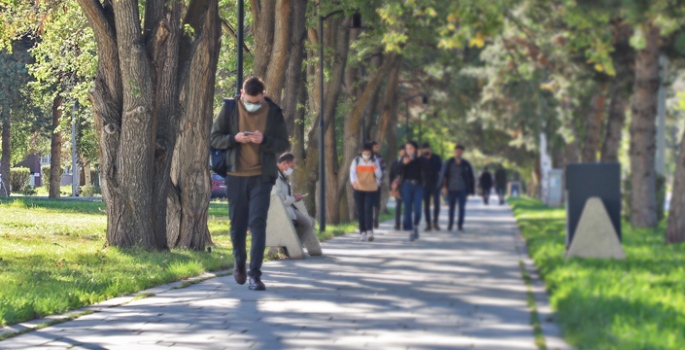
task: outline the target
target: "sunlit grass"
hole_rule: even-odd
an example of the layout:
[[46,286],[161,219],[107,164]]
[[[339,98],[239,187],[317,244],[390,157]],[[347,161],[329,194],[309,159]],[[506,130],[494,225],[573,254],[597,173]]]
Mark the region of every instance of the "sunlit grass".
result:
[[0,205],[0,301],[0,325],[11,324],[51,314],[59,313],[115,297],[200,274],[204,272],[231,268],[233,261],[228,230],[227,203],[212,203],[210,207],[210,229],[215,246],[212,253],[181,250],[158,252],[139,249],[118,249],[114,247],[102,248],[105,242],[106,219],[103,202],[45,200],[19,198],[4,201]]
[[623,261],[572,258],[568,260],[563,259],[565,248],[565,210],[546,207],[538,201],[527,199],[511,199],[520,228],[530,249],[530,253],[546,283],[553,307],[558,311],[558,320],[568,341],[580,349],[685,349],[685,245],[664,245],[664,223],[657,229],[636,229],[623,222],[623,246],[628,258]]

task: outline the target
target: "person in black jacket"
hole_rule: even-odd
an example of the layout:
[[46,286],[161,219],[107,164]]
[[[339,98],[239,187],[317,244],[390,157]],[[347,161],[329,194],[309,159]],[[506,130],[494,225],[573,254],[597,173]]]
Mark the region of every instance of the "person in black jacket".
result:
[[[395,181],[399,179],[399,171],[400,163],[404,157],[405,153],[405,145],[401,145],[398,154],[398,158],[394,159],[390,167],[389,176],[389,182],[392,186]],[[395,207],[395,223],[394,230],[400,230],[400,219],[402,215],[402,200],[400,195],[399,197],[399,188],[392,188],[393,192],[397,194],[395,197],[396,206]]]
[[[228,170],[225,182],[229,206],[229,215],[231,223],[230,233],[235,261],[234,278],[238,284],[244,284],[249,276],[249,290],[265,291],[265,286],[261,280],[261,268],[264,256],[266,237],[266,221],[270,202],[272,187],[280,173],[277,164],[277,156],[289,148],[288,134],[281,108],[265,96],[265,85],[260,79],[253,77],[244,82],[240,99],[233,104],[232,111],[225,103],[211,129],[211,147],[226,150],[226,162]],[[250,253],[250,270],[246,271],[247,254],[246,249],[246,241],[248,226],[252,237],[252,245]]]
[[496,191],[498,195],[499,199],[500,205],[504,205],[507,188],[507,177],[506,170],[504,169],[502,164],[499,164],[498,169],[495,174],[495,179]]
[[[426,177],[424,180],[424,194],[423,198],[424,204],[424,211],[426,219],[426,224],[425,231],[429,231],[433,228],[439,231],[438,220],[440,209],[440,186],[438,186],[438,181],[440,176],[442,165],[442,160],[438,155],[432,154],[430,144],[426,141],[422,146],[422,157],[426,160],[427,166],[425,170]],[[431,225],[431,210],[430,212],[431,198],[434,206],[433,215],[433,225]]]
[[444,193],[447,197],[449,208],[448,232],[452,230],[455,212],[455,206],[458,200],[459,208],[459,212],[458,227],[459,231],[463,231],[463,227],[467,195],[475,195],[475,178],[472,166],[468,161],[462,159],[462,154],[465,148],[461,145],[455,146],[455,156],[447,160],[443,166],[439,183],[441,184]]
[[[424,181],[426,177],[425,170],[428,166],[426,159],[417,155],[418,145],[413,141],[408,141],[405,146],[406,153],[400,164],[400,168],[399,172],[402,182],[401,195],[404,202],[405,210],[404,216],[406,228],[410,232],[409,240],[413,241],[419,238],[418,226],[421,218],[421,205],[423,197]],[[414,215],[412,221],[412,210]]]
[[489,199],[491,192],[492,184],[493,186],[492,175],[486,166],[484,170],[479,179],[479,184],[481,188],[484,204],[487,205],[489,204]]

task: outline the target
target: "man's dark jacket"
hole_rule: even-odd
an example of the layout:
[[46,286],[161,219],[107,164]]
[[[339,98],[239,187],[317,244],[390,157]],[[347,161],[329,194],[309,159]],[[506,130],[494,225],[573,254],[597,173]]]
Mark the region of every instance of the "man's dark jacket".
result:
[[[467,189],[469,195],[475,195],[475,177],[473,169],[471,164],[467,160],[462,159],[460,164],[462,168],[462,172]],[[452,163],[456,162],[455,157],[452,157],[445,162],[442,168],[440,179],[438,183],[444,187],[446,183],[445,182],[449,175],[450,168]]]
[[[288,139],[288,133],[281,108],[268,97],[264,99],[269,105],[265,130],[263,132],[263,140],[260,146],[262,173],[264,180],[274,183],[278,176],[277,159],[279,155],[288,150],[290,143]],[[241,146],[235,139],[236,134],[239,133],[239,118],[238,103],[243,103],[239,100],[236,100],[233,111],[228,111],[225,103],[213,125],[211,131],[211,146],[217,149],[226,149],[226,164],[228,172],[236,172]]]
[[507,175],[505,170],[503,169],[498,169],[495,174],[495,180],[496,186],[501,187],[506,187],[507,185]]
[[440,157],[434,154],[432,154],[430,159],[423,157],[429,166],[426,168],[425,173],[426,179],[425,177],[424,182],[426,189],[424,190],[432,190],[438,187],[439,180],[441,173],[442,165],[442,161]]
[[483,172],[481,175],[480,180],[480,187],[487,190],[488,189],[492,188],[493,180],[492,182],[492,177],[491,173],[487,172]]

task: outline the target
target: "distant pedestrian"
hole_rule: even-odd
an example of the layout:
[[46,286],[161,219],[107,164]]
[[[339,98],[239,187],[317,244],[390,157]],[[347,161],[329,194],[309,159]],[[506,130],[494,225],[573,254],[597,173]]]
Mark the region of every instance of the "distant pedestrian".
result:
[[380,183],[382,177],[382,173],[379,162],[374,158],[372,145],[368,143],[363,148],[360,156],[354,159],[350,167],[350,180],[354,190],[354,197],[359,225],[360,237],[360,241],[374,241],[373,228],[373,208],[374,202]]
[[[424,211],[426,219],[426,224],[425,231],[431,231],[432,227],[439,231],[438,221],[440,209],[440,187],[438,183],[440,176],[442,165],[442,159],[437,155],[433,154],[429,142],[422,143],[422,156],[426,161],[427,165],[425,169],[426,178],[424,180],[424,193],[423,197],[424,207]],[[433,225],[431,225],[431,212],[430,208],[432,199],[433,205]]]
[[[381,178],[376,196],[374,200],[374,228],[379,228],[379,220],[381,205],[381,197],[383,182]],[[387,166],[383,158],[380,154],[380,146],[375,140],[370,143],[373,149],[373,155],[378,162],[383,175],[381,176],[385,176]]]
[[505,201],[507,189],[507,174],[502,164],[499,164],[498,168],[495,174],[495,179],[496,191],[499,198],[500,205],[504,205]]
[[[260,79],[253,77],[245,81],[239,100],[230,111],[226,102],[214,122],[211,132],[211,146],[216,149],[226,150],[225,160],[228,171],[226,178],[226,192],[229,203],[230,233],[235,260],[234,277],[238,284],[244,284],[249,274],[251,290],[266,290],[265,286],[261,280],[261,267],[263,262],[266,239],[266,220],[270,202],[272,187],[279,174],[277,166],[277,155],[283,153],[290,147],[287,130],[281,108],[265,95],[265,85]],[[252,237],[252,246],[250,254],[250,270],[246,273],[246,240],[248,226]]]
[[309,236],[315,234],[315,219],[294,207],[294,203],[302,200],[304,195],[297,193],[292,193],[291,185],[287,178],[293,173],[296,163],[296,159],[294,155],[290,153],[285,153],[279,157],[277,166],[279,171],[279,176],[272,190],[272,195],[277,195],[282,199],[288,215],[292,220],[299,238],[300,242],[304,242]]
[[404,216],[406,228],[410,232],[409,240],[413,241],[419,238],[419,225],[421,218],[421,206],[423,198],[425,170],[428,167],[426,159],[417,155],[418,147],[417,143],[413,141],[408,141],[405,146],[406,153],[400,164],[400,175],[402,183],[401,193],[404,203],[405,211]]
[[[403,202],[400,193],[401,188],[399,171],[400,169],[400,165],[404,157],[405,153],[405,145],[401,145],[398,154],[398,158],[394,159],[390,167],[389,177],[389,181],[391,185],[391,195],[395,197],[396,206],[395,207],[395,223],[394,230],[400,230],[400,223],[402,215],[402,206]],[[406,230],[404,223],[401,229]]]
[[455,212],[455,207],[458,201],[459,207],[458,227],[459,231],[463,231],[464,218],[465,214],[465,207],[468,195],[475,195],[475,178],[473,169],[470,163],[462,158],[464,147],[458,144],[455,148],[455,156],[447,160],[443,165],[440,183],[447,198],[449,206],[449,212],[448,231],[452,231]]
[[484,170],[479,179],[479,185],[481,189],[484,203],[485,205],[489,205],[489,199],[493,183],[492,174],[489,172],[488,167],[485,167]]

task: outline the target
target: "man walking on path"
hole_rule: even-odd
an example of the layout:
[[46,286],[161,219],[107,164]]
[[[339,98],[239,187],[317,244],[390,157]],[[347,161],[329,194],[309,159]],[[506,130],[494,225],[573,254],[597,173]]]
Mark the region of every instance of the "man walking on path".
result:
[[[382,177],[374,201],[374,217],[373,226],[375,229],[379,228],[379,220],[381,205],[382,181]],[[373,157],[377,160],[380,165],[382,176],[384,176],[387,168],[386,164],[383,158],[380,154],[380,145],[376,141],[372,141],[371,144],[373,148]]]
[[[394,159],[391,165],[390,169],[389,178],[389,182],[391,185],[392,195],[394,195],[396,204],[395,209],[395,223],[394,230],[400,230],[400,225],[402,214],[402,201],[401,197],[399,193],[400,190],[399,185],[399,171],[400,163],[404,157],[405,153],[405,145],[401,145],[398,154],[398,158]],[[403,224],[403,229],[406,229]]]
[[[265,96],[265,85],[260,79],[253,77],[245,81],[238,103],[234,103],[234,108],[230,111],[225,103],[212,127],[211,134],[211,147],[226,150],[226,192],[229,203],[229,215],[231,223],[230,232],[235,260],[234,276],[237,283],[243,285],[250,275],[250,290],[265,290],[265,286],[261,280],[261,268],[264,256],[266,233],[266,220],[269,207],[272,187],[279,174],[277,166],[277,155],[283,153],[290,147],[287,130],[281,108]],[[252,246],[250,254],[250,270],[246,273],[246,239],[248,226],[252,236]]]
[[464,147],[458,144],[455,148],[455,156],[449,159],[444,163],[439,183],[440,183],[447,198],[449,206],[448,219],[448,231],[452,231],[455,212],[455,206],[458,201],[459,207],[458,230],[463,232],[463,227],[467,195],[475,195],[475,179],[473,169],[470,163],[462,158]]
[[[426,226],[425,231],[431,231],[432,227],[439,231],[438,220],[440,209],[440,186],[438,186],[438,182],[442,166],[442,160],[438,155],[432,154],[430,143],[426,142],[422,146],[422,155],[426,160],[427,166],[425,170],[426,178],[424,181],[424,195],[423,199],[424,205],[424,211],[426,219]],[[431,227],[431,213],[430,209],[431,203],[431,198],[433,201],[433,224]]]
[[[405,146],[406,153],[400,164],[400,168],[399,172],[401,179],[401,195],[404,202],[405,210],[404,214],[406,229],[410,231],[409,241],[413,241],[419,238],[419,225],[421,218],[421,205],[423,197],[424,183],[426,176],[425,172],[428,165],[426,159],[417,155],[418,149],[417,143],[413,141],[408,141]],[[412,211],[414,215],[412,221]]]
[[496,191],[499,198],[500,205],[504,205],[506,193],[507,187],[507,175],[505,170],[502,164],[499,164],[498,168],[495,174],[495,179]]
[[485,167],[484,170],[479,179],[479,184],[481,188],[484,204],[487,205],[489,204],[489,199],[493,183],[492,176],[487,167]]

